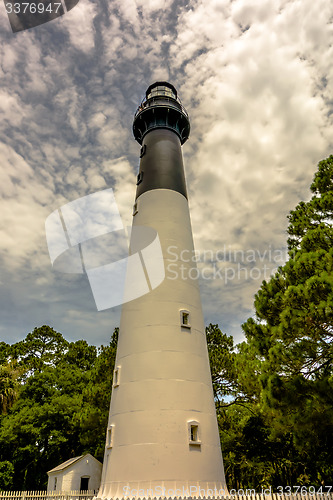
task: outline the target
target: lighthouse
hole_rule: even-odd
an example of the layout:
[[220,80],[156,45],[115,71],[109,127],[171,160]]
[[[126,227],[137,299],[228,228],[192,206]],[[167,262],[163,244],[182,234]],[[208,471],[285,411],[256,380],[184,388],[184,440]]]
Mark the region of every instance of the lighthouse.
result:
[[[97,498],[101,499],[222,497],[227,494],[213,392],[198,280],[195,264],[193,241],[181,147],[189,137],[190,125],[188,114],[181,103],[174,86],[167,82],[156,82],[147,89],[145,97],[135,114],[133,126],[134,137],[140,145],[140,162],[133,213],[132,233],[137,228],[149,228],[158,234],[165,275],[159,286],[149,286],[154,278],[147,265],[145,273],[150,292],[123,304],[122,309],[104,458],[101,486]],[[130,254],[138,250],[131,243]]]

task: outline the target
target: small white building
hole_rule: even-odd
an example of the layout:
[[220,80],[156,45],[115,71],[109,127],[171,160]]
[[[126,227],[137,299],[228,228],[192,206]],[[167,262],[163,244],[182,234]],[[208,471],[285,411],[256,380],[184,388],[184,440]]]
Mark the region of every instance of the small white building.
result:
[[48,482],[47,491],[73,491],[98,490],[101,482],[102,464],[90,454],[84,455],[70,459],[47,472],[48,476]]

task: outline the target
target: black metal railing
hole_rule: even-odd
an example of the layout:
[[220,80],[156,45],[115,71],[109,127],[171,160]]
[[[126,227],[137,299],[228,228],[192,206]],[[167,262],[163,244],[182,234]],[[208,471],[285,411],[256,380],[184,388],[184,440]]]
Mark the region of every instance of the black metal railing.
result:
[[171,98],[167,96],[163,95],[158,95],[148,98],[144,98],[137,110],[134,117],[135,118],[142,112],[148,108],[157,106],[162,107],[167,107],[175,109],[181,111],[188,119],[188,114],[186,110],[179,99]]

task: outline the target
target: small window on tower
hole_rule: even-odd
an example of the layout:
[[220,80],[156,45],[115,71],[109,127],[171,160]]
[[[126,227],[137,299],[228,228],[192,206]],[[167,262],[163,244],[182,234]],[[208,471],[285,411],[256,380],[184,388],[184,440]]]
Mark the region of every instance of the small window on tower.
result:
[[142,181],[143,179],[143,171],[139,172],[139,173],[137,177],[137,183],[135,184],[139,185]]
[[185,310],[181,310],[180,313],[181,326],[189,329],[191,328],[190,319],[190,315],[189,311]]
[[120,382],[120,366],[118,366],[114,369],[113,376],[113,387],[118,387]]
[[136,202],[133,206],[133,210],[132,215],[135,216],[138,212],[138,203]]
[[112,425],[107,428],[107,432],[106,447],[108,448],[112,448],[113,444],[113,442],[114,426]]
[[196,442],[198,441],[198,426],[196,425],[191,425],[191,433],[190,440]]
[[191,421],[189,422],[188,423],[188,430],[189,444],[192,445],[200,446],[201,445],[200,434],[200,429],[199,422],[195,421]]
[[142,158],[146,152],[147,146],[146,148],[146,144],[145,144],[141,147],[140,152],[140,158]]

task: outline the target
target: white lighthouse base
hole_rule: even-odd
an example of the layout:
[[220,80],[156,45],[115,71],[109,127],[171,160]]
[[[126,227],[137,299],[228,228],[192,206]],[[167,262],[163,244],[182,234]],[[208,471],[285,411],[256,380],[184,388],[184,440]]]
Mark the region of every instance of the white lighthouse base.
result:
[[151,482],[149,485],[148,482],[139,482],[136,487],[132,482],[131,485],[119,485],[119,494],[114,494],[113,496],[105,495],[100,491],[98,495],[94,500],[144,500],[153,499],[157,500],[174,499],[213,499],[222,499],[228,496],[228,492],[225,487],[207,483],[206,488],[200,481],[200,485],[194,482],[185,484],[162,481],[160,482]]
[[222,498],[227,495],[216,415],[198,281],[197,276],[190,271],[197,265],[190,258],[194,252],[192,233],[187,199],[181,193],[165,189],[156,189],[143,193],[137,200],[137,208],[132,225],[154,228],[158,233],[164,258],[165,278],[162,284],[149,293],[123,305],[116,359],[117,384],[113,386],[102,478],[98,499],[117,499]]

